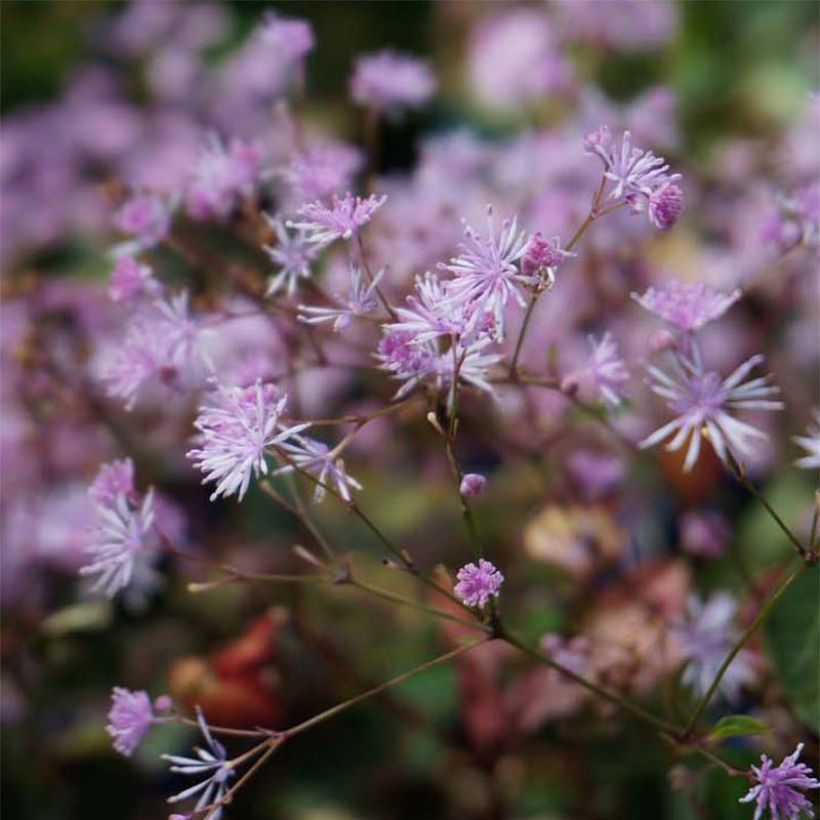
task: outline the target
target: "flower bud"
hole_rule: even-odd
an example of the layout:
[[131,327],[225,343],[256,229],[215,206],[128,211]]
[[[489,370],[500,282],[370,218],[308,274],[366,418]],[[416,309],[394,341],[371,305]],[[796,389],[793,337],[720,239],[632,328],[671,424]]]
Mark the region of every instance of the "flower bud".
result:
[[462,496],[469,497],[477,496],[482,493],[486,484],[486,479],[483,475],[472,473],[468,473],[463,476],[460,486],[460,492]]

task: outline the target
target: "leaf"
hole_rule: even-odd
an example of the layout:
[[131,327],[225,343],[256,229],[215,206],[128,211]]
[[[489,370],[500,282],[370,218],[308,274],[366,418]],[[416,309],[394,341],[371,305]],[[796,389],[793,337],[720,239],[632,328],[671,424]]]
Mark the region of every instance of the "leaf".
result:
[[765,626],[766,647],[769,655],[781,679],[795,713],[816,732],[820,732],[820,625],[820,567],[813,566],[792,584],[770,616]]
[[769,731],[769,727],[760,721],[745,715],[732,715],[721,718],[715,726],[709,737],[710,741],[715,742],[719,742],[731,738],[741,736],[763,734]]

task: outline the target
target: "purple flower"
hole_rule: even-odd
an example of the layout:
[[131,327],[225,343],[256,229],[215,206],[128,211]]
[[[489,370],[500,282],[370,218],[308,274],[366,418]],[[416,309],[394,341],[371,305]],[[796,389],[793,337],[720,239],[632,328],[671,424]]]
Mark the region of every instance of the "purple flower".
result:
[[405,382],[393,398],[401,398],[406,395],[434,371],[437,353],[437,349],[433,343],[421,345],[416,343],[413,332],[390,330],[388,324],[380,341],[375,355],[383,369],[390,371],[395,378]]
[[89,496],[98,504],[107,505],[113,505],[119,495],[129,499],[133,499],[136,493],[134,485],[134,467],[132,459],[128,458],[110,462],[101,466],[88,491]]
[[[684,684],[691,686],[697,696],[702,696],[707,691],[723,663],[739,637],[739,632],[735,625],[736,603],[733,597],[727,593],[716,593],[706,603],[695,597],[690,600],[687,621],[676,626],[675,631],[681,643],[682,655],[686,663],[682,678]],[[728,701],[736,701],[742,687],[750,683],[756,677],[751,654],[745,650],[740,650],[720,681],[719,690]]]
[[158,196],[145,193],[135,195],[119,208],[114,217],[114,224],[117,229],[136,238],[140,248],[146,248],[155,245],[164,239],[170,230],[171,216],[168,208]]
[[820,469],[820,410],[814,410],[815,424],[808,427],[806,431],[806,435],[794,437],[793,441],[806,450],[807,454],[795,461],[795,465],[804,469]]
[[307,279],[310,275],[310,266],[317,254],[317,248],[306,240],[303,230],[289,236],[281,219],[266,216],[266,220],[275,233],[277,241],[275,245],[264,248],[272,262],[278,267],[279,271],[269,282],[266,295],[273,296],[285,287],[288,297],[293,296],[300,278]]
[[640,443],[641,448],[655,446],[675,432],[674,438],[665,446],[668,451],[678,450],[689,440],[689,447],[683,469],[689,472],[698,459],[702,437],[707,439],[722,462],[728,463],[729,451],[734,456],[752,454],[751,441],[765,439],[765,434],[750,425],[735,419],[731,412],[740,409],[763,410],[782,410],[782,402],[770,400],[780,389],[768,383],[767,376],[743,382],[748,373],[764,360],[762,355],[753,356],[737,368],[728,378],[724,379],[717,372],[704,370],[698,358],[692,360],[678,354],[673,354],[674,373],[670,375],[653,366],[648,367],[651,379],[648,383],[653,391],[666,399],[669,407],[677,416]]
[[800,742],[793,753],[783,759],[779,765],[775,767],[772,760],[765,755],[761,755],[762,766],[751,766],[751,770],[757,783],[739,802],[744,803],[755,801],[757,803],[753,820],[759,820],[767,807],[773,820],[798,820],[803,812],[809,817],[815,817],[812,804],[800,791],[820,789],[820,781],[813,776],[811,770],[806,764],[797,762],[804,746]]
[[146,691],[133,691],[120,687],[114,687],[112,693],[112,705],[108,715],[108,723],[106,730],[113,740],[114,750],[129,758],[139,745],[154,722],[155,718],[150,698]]
[[161,288],[158,282],[154,278],[150,266],[139,263],[133,256],[124,256],[118,260],[110,278],[109,294],[114,302],[126,302],[133,301],[138,297],[147,296],[154,297],[159,295]]
[[427,272],[423,278],[416,277],[416,295],[407,296],[408,307],[400,307],[395,310],[399,321],[384,326],[392,332],[411,332],[418,344],[436,339],[442,336],[460,336],[466,331],[468,321],[470,317],[469,306],[462,301],[455,301],[448,292],[448,282],[443,282],[433,273]]
[[227,148],[214,136],[202,150],[192,170],[191,177],[185,193],[186,210],[191,218],[199,220],[213,219],[224,220],[235,207],[240,197],[251,193],[258,179],[262,157],[260,149],[252,143],[234,139]]
[[689,554],[708,558],[715,558],[722,555],[731,537],[731,530],[728,522],[724,516],[714,512],[691,512],[683,516],[680,523],[680,539],[682,548]]
[[496,237],[492,206],[487,206],[487,237],[481,236],[464,221],[464,242],[459,245],[459,255],[451,259],[449,264],[439,266],[455,275],[449,290],[455,300],[461,300],[473,306],[473,319],[480,319],[482,314],[489,314],[495,321],[497,337],[503,336],[503,310],[511,296],[522,308],[526,303],[521,291],[521,286],[526,283],[526,278],[520,273],[515,264],[525,253],[530,241],[526,232],[517,230],[517,218],[504,221]]
[[186,453],[196,468],[206,474],[203,483],[216,482],[217,486],[210,498],[214,500],[221,495],[225,497],[235,494],[242,500],[253,476],[267,475],[266,450],[282,442],[295,433],[310,425],[302,424],[287,428],[280,427],[280,419],[287,402],[287,395],[278,396],[275,386],[257,380],[254,386],[246,388],[218,388],[213,403],[201,407],[195,425],[198,431],[198,447]]
[[206,775],[205,780],[169,798],[168,803],[175,803],[201,794],[194,808],[194,814],[198,814],[208,807],[213,806],[202,820],[219,820],[223,813],[221,801],[227,790],[227,784],[235,774],[234,770],[227,756],[224,746],[212,736],[200,708],[196,706],[197,720],[203,736],[207,744],[207,748],[195,747],[196,757],[186,757],[163,754],[162,758],[173,764],[170,771],[187,775]]
[[653,226],[660,230],[668,230],[675,224],[680,215],[683,205],[683,193],[680,187],[672,183],[666,183],[653,190],[648,199],[647,210],[649,219]]
[[376,294],[376,290],[385,272],[384,268],[374,276],[373,281],[367,284],[365,278],[365,273],[360,267],[352,266],[350,270],[350,285],[349,294],[346,298],[336,295],[338,305],[326,307],[299,305],[299,321],[309,324],[319,324],[329,321],[333,321],[333,328],[336,333],[348,327],[351,318],[372,315],[378,308],[378,300]]
[[388,50],[384,50],[377,53],[358,57],[353,75],[350,82],[351,95],[356,103],[381,110],[392,111],[423,106],[433,95],[436,88],[436,81],[429,67],[421,60]]
[[550,240],[546,240],[540,232],[536,232],[532,237],[521,260],[521,270],[524,275],[529,278],[532,286],[549,288],[553,286],[556,268],[567,258],[575,255],[561,249],[559,236],[555,236]]
[[286,466],[276,470],[277,474],[291,472],[296,469],[303,471],[314,477],[317,482],[314,494],[314,502],[319,503],[325,496],[327,487],[331,485],[345,502],[352,502],[351,489],[362,490],[361,484],[346,473],[343,461],[324,443],[305,436],[296,435],[278,445],[281,457],[289,462]]
[[91,557],[90,563],[80,568],[80,575],[97,575],[92,591],[102,590],[107,597],[112,598],[120,591],[128,586],[138,569],[143,569],[142,563],[154,550],[154,493],[152,488],[139,505],[130,503],[123,495],[118,495],[112,503],[97,505],[97,521],[93,532],[92,543],[86,548]]
[[467,497],[474,497],[480,495],[483,491],[487,481],[486,477],[480,474],[472,473],[468,473],[463,476],[461,481],[459,490],[461,495]]
[[696,331],[709,322],[719,318],[743,295],[739,288],[727,293],[717,290],[702,282],[683,283],[676,280],[671,280],[658,288],[650,287],[642,296],[632,292],[632,298],[647,310],[674,326],[685,331]]
[[279,58],[288,62],[295,63],[303,59],[314,47],[315,41],[311,25],[306,21],[300,19],[284,17],[268,10],[265,14],[256,34],[262,42],[277,54]]
[[617,406],[622,402],[622,383],[629,379],[629,373],[619,353],[617,344],[608,331],[598,342],[593,336],[588,337],[591,351],[587,366],[587,372],[600,393],[603,400],[610,405]]
[[322,200],[349,188],[353,178],[363,165],[363,159],[360,151],[346,144],[339,142],[322,142],[311,146],[304,152],[295,156],[282,174],[299,202],[318,200]]
[[457,572],[457,583],[454,588],[454,593],[467,606],[484,608],[492,597],[497,598],[499,594],[504,577],[491,562],[481,558],[477,565],[473,563],[468,563]]
[[342,199],[334,194],[330,208],[320,201],[303,205],[298,211],[299,216],[303,217],[302,221],[288,221],[287,226],[306,231],[308,241],[320,245],[329,244],[337,239],[349,240],[359,232],[361,228],[369,222],[374,214],[386,201],[386,195],[379,197],[372,195],[363,199],[347,193]]

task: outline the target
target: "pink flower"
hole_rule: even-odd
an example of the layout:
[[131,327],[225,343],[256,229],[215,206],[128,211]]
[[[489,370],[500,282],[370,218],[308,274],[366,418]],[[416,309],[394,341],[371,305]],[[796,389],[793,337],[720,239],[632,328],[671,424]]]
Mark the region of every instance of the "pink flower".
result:
[[683,205],[682,190],[676,185],[672,183],[666,183],[655,189],[649,196],[647,208],[650,222],[660,230],[668,230],[675,224],[682,210]]
[[461,495],[467,497],[474,497],[480,495],[484,490],[487,481],[486,477],[480,474],[472,473],[468,473],[463,476],[461,481],[459,490]]
[[114,217],[114,224],[117,229],[126,234],[132,235],[138,240],[141,247],[150,247],[162,241],[170,230],[171,216],[167,207],[158,196],[151,194],[137,194],[127,201],[116,213]]
[[155,720],[153,709],[149,696],[146,691],[133,691],[120,687],[114,687],[112,694],[112,705],[108,715],[107,733],[113,738],[113,746],[115,750],[126,757],[130,757],[140,744]]
[[457,583],[454,588],[454,593],[466,606],[484,608],[491,599],[499,596],[501,585],[504,581],[504,577],[491,562],[481,558],[477,565],[473,563],[468,563],[457,572]]
[[353,178],[363,166],[363,157],[360,151],[344,143],[327,141],[312,145],[304,152],[296,155],[282,174],[298,202],[322,200],[348,189],[351,185]]
[[298,215],[302,217],[302,221],[288,221],[288,227],[305,230],[308,241],[320,245],[329,244],[337,239],[349,240],[359,233],[360,229],[370,221],[375,213],[387,199],[386,195],[379,197],[372,195],[363,199],[348,193],[341,199],[334,194],[330,208],[320,201],[303,205],[298,211]]
[[543,279],[547,287],[551,287],[554,281],[555,270],[566,258],[575,255],[561,249],[559,236],[554,237],[550,240],[546,240],[541,233],[537,232],[532,237],[524,255],[521,260],[521,269],[523,274],[531,279],[531,285],[537,285]]
[[258,179],[262,158],[260,149],[254,143],[233,139],[227,150],[215,135],[202,150],[193,168],[185,195],[186,209],[190,217],[198,220],[213,219],[224,220],[237,204],[240,198],[251,193]]
[[610,405],[616,406],[620,404],[623,398],[622,383],[629,380],[629,373],[623,360],[620,356],[617,344],[608,331],[598,342],[593,336],[588,337],[591,351],[587,366],[587,373],[599,391],[602,399]]
[[797,762],[805,744],[799,743],[793,753],[783,759],[779,765],[775,767],[772,760],[765,755],[761,755],[762,766],[750,766],[757,784],[739,801],[743,803],[754,801],[757,803],[753,820],[759,820],[766,809],[770,811],[773,820],[798,820],[803,812],[809,817],[814,817],[812,804],[801,791],[820,789],[820,781],[813,777],[811,770],[806,764]]
[[269,281],[266,296],[273,296],[283,289],[290,298],[295,293],[299,280],[309,278],[311,265],[317,254],[316,246],[308,242],[303,231],[298,231],[292,235],[288,234],[281,219],[274,219],[266,215],[266,220],[276,235],[276,244],[264,248],[272,262],[277,266],[278,271]]
[[644,308],[670,324],[684,331],[693,331],[722,316],[743,295],[739,288],[727,293],[717,290],[701,282],[682,283],[676,280],[671,280],[658,288],[651,287],[642,295],[632,293],[632,298]]
[[356,103],[382,110],[395,111],[405,108],[419,107],[427,102],[434,94],[436,87],[435,78],[426,63],[418,59],[388,50],[384,50],[374,54],[360,56],[357,60],[354,72],[350,82],[351,95]]
[[110,278],[109,294],[114,302],[128,302],[142,296],[158,296],[162,286],[154,279],[150,266],[139,263],[133,256],[125,256],[118,260]]
[[88,491],[90,497],[98,504],[113,504],[118,496],[123,496],[127,498],[133,498],[135,494],[133,461],[129,458],[110,462],[101,466]]

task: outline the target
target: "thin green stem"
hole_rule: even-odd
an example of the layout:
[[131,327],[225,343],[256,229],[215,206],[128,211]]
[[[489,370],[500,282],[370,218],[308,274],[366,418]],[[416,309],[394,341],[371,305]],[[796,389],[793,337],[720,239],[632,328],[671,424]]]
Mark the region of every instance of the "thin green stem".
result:
[[804,561],[794,572],[790,574],[772,595],[733,647],[721,665],[708,689],[698,702],[684,730],[684,737],[690,737],[698,720],[710,702],[726,672],[735,658],[759,626],[764,622],[788,588],[805,572],[809,565]]
[[487,631],[487,626],[476,620],[467,620],[411,599],[361,581],[352,577],[345,583],[375,596],[400,605],[409,607],[421,612],[479,630]]
[[457,648],[445,654],[414,668],[339,704],[297,725],[276,735],[284,740],[301,733],[314,726],[360,703],[370,699],[414,676],[453,659],[475,647],[486,643],[490,638],[485,638]]

